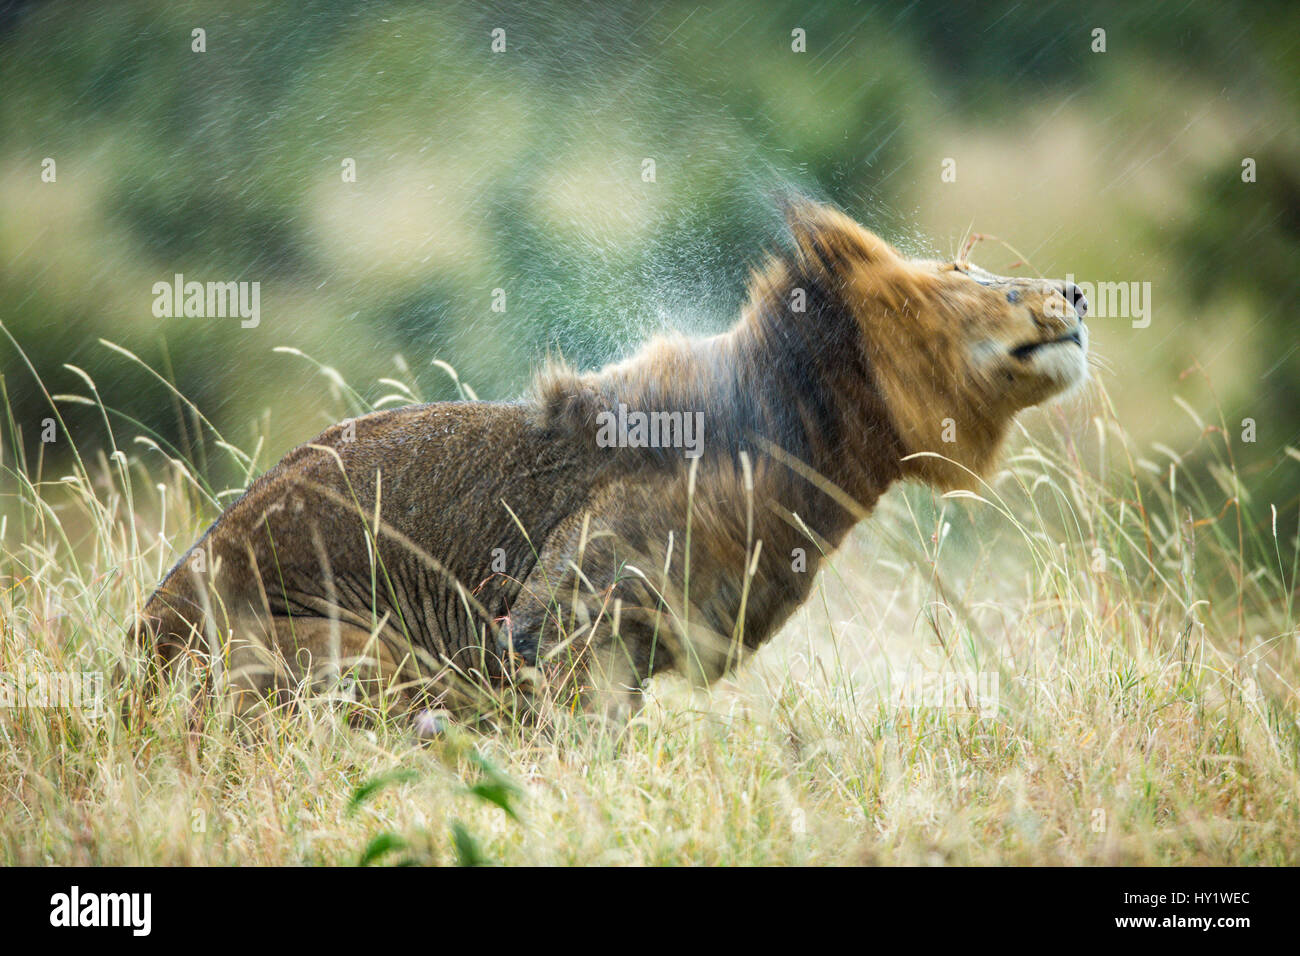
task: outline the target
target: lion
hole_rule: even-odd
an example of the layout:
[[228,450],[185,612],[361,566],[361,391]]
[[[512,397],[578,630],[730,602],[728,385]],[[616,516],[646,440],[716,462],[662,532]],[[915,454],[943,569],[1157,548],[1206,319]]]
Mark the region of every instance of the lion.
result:
[[223,513],[173,568],[145,605],[135,631],[161,679],[185,661],[250,707],[278,688],[343,681],[401,707],[483,708],[503,692],[550,695],[606,713],[633,709],[649,676],[674,671],[704,685],[726,673],[775,634],[809,594],[819,566],[894,482],[911,479],[949,490],[990,472],[1015,414],[1073,388],[1088,376],[1087,301],[1069,282],[994,276],[964,261],[913,260],[829,205],[795,199],[785,211],[792,242],[752,273],[747,301],[731,330],[708,338],[660,337],[626,360],[585,374],[554,360],[541,370],[527,399],[513,402],[441,402],[378,412],[340,423],[290,452]]

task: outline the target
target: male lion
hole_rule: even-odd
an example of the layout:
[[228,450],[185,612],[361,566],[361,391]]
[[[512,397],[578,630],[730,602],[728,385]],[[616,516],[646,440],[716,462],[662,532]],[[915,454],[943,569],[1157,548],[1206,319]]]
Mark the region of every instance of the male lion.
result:
[[477,691],[528,686],[610,707],[630,703],[647,676],[670,669],[710,682],[773,635],[810,591],[818,565],[894,481],[910,477],[948,488],[989,470],[1014,414],[1085,379],[1088,337],[1083,296],[1067,282],[996,277],[963,262],[910,261],[837,210],[800,200],[786,212],[794,243],[752,277],[749,300],[731,331],[705,339],[661,338],[627,361],[584,375],[558,365],[543,371],[527,401],[435,403],[376,413],[334,426],[288,454],[221,515],[152,594],[137,629],[163,672],[186,660],[232,684],[245,704],[277,686],[348,676],[399,701],[472,706]]

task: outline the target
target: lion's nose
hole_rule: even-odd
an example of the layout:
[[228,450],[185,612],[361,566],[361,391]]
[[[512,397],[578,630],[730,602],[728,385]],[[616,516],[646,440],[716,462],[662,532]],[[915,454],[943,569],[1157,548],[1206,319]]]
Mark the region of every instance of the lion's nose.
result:
[[1063,293],[1066,299],[1075,309],[1080,321],[1084,319],[1088,309],[1088,303],[1082,291],[1072,282],[1065,282],[1063,289]]

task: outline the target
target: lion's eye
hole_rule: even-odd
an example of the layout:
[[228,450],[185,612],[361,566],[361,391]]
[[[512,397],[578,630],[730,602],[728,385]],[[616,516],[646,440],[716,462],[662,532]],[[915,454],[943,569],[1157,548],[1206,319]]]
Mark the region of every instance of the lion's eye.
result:
[[1006,297],[1008,302],[1014,304],[1019,302],[1021,298],[1020,290],[1013,289],[1008,291]]

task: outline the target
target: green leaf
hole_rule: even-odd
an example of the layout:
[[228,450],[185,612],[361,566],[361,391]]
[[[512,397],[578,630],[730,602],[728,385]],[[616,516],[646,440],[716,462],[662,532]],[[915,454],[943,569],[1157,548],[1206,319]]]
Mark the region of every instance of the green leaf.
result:
[[407,844],[405,840],[393,833],[385,832],[379,834],[372,839],[366,847],[359,861],[360,866],[368,865],[387,853],[406,848]]
[[522,795],[521,787],[478,752],[473,752],[470,759],[483,771],[484,779],[467,789],[468,793],[495,805],[501,809],[512,819],[519,823],[520,818],[512,805],[512,800]]
[[414,770],[404,769],[397,769],[373,778],[360,785],[354,792],[347,807],[347,812],[354,812],[361,803],[383,788],[396,783],[410,782],[418,778],[418,774]]
[[460,821],[453,820],[451,824],[453,843],[456,853],[456,862],[458,866],[483,866],[490,865],[490,861],[484,856],[475,839]]

